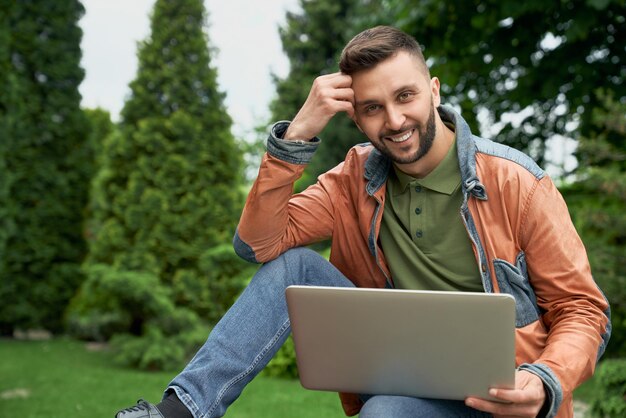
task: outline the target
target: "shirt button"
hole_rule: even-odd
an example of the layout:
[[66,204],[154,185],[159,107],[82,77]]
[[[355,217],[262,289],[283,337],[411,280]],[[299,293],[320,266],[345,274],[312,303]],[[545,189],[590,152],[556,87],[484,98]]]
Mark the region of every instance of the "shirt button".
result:
[[422,191],[422,187],[418,185],[417,187],[416,185],[414,190],[419,193],[420,192]]
[[420,215],[422,211],[421,208],[417,207],[416,209],[415,207],[415,213],[418,215]]
[[415,234],[417,238],[421,238],[423,235],[422,231],[421,230],[417,230]]

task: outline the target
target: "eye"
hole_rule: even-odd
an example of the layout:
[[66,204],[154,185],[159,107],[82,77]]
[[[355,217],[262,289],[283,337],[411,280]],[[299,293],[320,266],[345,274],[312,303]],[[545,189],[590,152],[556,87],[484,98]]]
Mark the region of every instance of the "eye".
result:
[[414,94],[415,93],[411,92],[406,91],[408,92],[403,92],[399,94],[398,99],[401,102],[405,102],[410,100],[414,95]]
[[378,111],[381,107],[381,105],[375,104],[370,104],[372,105],[368,105],[364,108],[364,112],[367,114],[372,114]]

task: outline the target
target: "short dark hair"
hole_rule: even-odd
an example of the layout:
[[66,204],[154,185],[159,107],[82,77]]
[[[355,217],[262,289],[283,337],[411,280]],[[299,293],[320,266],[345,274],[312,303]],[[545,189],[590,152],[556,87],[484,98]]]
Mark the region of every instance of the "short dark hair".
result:
[[360,33],[350,40],[343,50],[341,54],[339,65],[341,72],[350,75],[362,70],[368,69],[393,56],[400,51],[405,51],[416,57],[418,62],[423,68],[426,75],[430,75],[419,43],[412,37],[396,28],[388,26],[376,26]]

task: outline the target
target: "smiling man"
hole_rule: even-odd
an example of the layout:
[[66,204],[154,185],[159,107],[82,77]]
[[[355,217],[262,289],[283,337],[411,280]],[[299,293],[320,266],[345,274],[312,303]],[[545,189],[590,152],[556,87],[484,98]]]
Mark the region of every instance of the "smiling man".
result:
[[[527,156],[508,147],[474,136],[461,116],[441,103],[439,79],[430,75],[419,46],[413,38],[392,27],[375,27],[353,37],[342,53],[339,73],[321,76],[314,81],[307,99],[292,122],[279,122],[273,126],[258,176],[250,192],[233,243],[238,254],[249,261],[264,263],[236,303],[213,329],[207,341],[187,367],[171,382],[160,405],[144,402],[118,413],[118,417],[221,417],[244,388],[269,361],[289,335],[289,323],[283,291],[292,284],[493,292],[510,293],[516,300],[516,380],[514,389],[493,388],[489,394],[501,402],[473,398],[457,401],[365,394],[340,394],[345,414],[366,417],[433,417],[540,416],[572,417],[572,391],[590,376],[610,337],[609,305],[592,278],[585,249],[572,224],[565,203],[549,177]],[[292,195],[293,186],[322,142],[317,136],[337,113],[346,113],[371,142],[351,148],[343,163],[319,177],[318,182],[300,194]],[[330,262],[302,246],[328,238],[332,240]]]

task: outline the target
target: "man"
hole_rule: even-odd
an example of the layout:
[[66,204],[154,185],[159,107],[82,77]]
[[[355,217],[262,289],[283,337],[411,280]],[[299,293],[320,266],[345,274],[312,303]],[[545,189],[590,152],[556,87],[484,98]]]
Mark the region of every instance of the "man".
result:
[[[307,100],[291,123],[282,121],[273,126],[257,180],[250,191],[234,241],[238,254],[251,261],[264,263],[240,298],[218,324],[190,364],[171,383],[162,402],[156,406],[143,402],[119,413],[118,417],[163,416],[221,417],[251,379],[264,367],[287,337],[289,328],[283,290],[290,284],[507,292],[516,298],[516,381],[514,389],[493,388],[489,394],[503,402],[468,397],[464,402],[401,397],[340,394],[345,413],[364,417],[507,416],[572,417],[572,391],[591,375],[610,335],[609,306],[592,279],[585,250],[570,220],[565,203],[549,178],[525,155],[507,147],[473,136],[462,117],[441,104],[439,79],[430,75],[417,41],[392,27],[378,27],[362,32],[349,42],[341,55],[340,72],[316,78]],[[320,144],[318,135],[335,114],[345,112],[372,143],[352,148],[343,163],[321,176],[316,184],[300,194],[292,195],[293,185]],[[302,246],[327,238],[332,238],[330,263]]]

